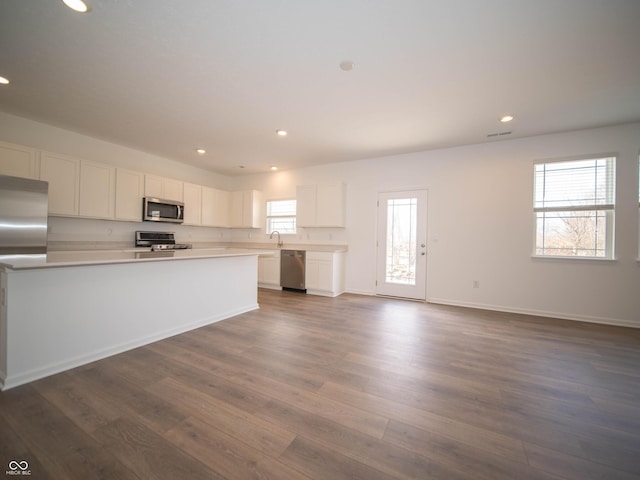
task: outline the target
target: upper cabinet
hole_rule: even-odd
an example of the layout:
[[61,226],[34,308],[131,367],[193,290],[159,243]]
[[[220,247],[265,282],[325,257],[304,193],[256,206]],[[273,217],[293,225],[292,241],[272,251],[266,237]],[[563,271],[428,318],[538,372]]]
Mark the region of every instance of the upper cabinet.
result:
[[144,195],[144,173],[117,168],[116,173],[115,198],[115,220],[136,221],[138,222],[142,220],[142,199]]
[[38,179],[38,159],[37,150],[23,146],[0,142],[0,175],[6,175],[25,178]]
[[305,185],[297,187],[296,194],[297,207],[296,222],[299,227],[345,227],[346,197],[346,185],[343,183],[333,183],[331,184]]
[[113,219],[115,206],[114,196],[115,190],[115,168],[104,164],[77,159],[63,155],[46,152],[41,152],[40,180],[49,182],[48,197],[50,215],[65,216],[79,216],[91,218]]
[[130,170],[96,162],[84,160],[0,141],[0,175],[39,179],[49,183],[49,214],[57,216],[72,216],[85,218],[108,219],[142,222],[142,200],[145,196],[181,202],[185,205],[184,224],[220,228],[263,228],[263,198],[261,192],[254,190],[232,192]]
[[231,193],[230,226],[233,228],[262,228],[262,196],[261,192],[254,190],[248,190],[246,191],[237,191]]
[[49,183],[48,194],[48,207],[50,215],[73,216],[77,216],[79,212],[79,190],[80,168],[80,160],[62,155],[45,152],[41,152],[41,166],[39,179]]
[[203,188],[202,186],[185,182],[183,189],[184,215],[184,225],[202,225]]
[[114,197],[115,189],[115,168],[107,165],[81,160],[80,168],[79,201],[79,216],[94,218],[113,219],[115,207]]
[[183,182],[172,179],[150,175],[145,175],[145,196],[182,202],[183,200]]
[[202,225],[212,227],[229,227],[230,223],[230,192],[203,186],[202,189]]

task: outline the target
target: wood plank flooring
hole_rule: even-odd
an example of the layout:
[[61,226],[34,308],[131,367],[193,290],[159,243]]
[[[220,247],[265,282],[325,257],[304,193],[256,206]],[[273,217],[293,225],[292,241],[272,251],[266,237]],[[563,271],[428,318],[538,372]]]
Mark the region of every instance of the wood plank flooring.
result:
[[10,462],[27,462],[33,479],[227,479],[348,480],[405,479],[541,480],[640,479],[640,330],[611,327],[346,294],[336,298],[306,296],[291,292],[259,290],[259,310],[1,393],[0,398],[0,469],[10,473]]

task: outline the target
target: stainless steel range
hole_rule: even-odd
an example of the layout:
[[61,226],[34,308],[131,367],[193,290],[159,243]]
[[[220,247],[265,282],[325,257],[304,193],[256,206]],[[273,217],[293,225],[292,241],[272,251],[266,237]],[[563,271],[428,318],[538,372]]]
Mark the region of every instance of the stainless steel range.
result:
[[175,240],[175,232],[160,232],[136,231],[135,242],[135,247],[150,247],[152,251],[177,250],[193,248],[191,244],[178,244]]

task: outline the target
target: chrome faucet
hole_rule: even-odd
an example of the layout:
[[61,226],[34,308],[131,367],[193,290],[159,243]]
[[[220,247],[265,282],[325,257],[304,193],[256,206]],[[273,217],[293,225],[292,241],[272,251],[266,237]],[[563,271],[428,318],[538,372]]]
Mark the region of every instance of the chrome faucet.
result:
[[277,244],[278,248],[281,248],[283,244],[282,240],[281,242],[280,234],[279,232],[274,230],[271,234],[269,238],[272,239],[274,234],[277,234],[277,240],[278,238]]

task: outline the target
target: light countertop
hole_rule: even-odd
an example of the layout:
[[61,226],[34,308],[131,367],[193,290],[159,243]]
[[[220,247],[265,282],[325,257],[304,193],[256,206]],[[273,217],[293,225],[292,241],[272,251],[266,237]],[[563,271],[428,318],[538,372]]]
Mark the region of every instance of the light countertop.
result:
[[56,251],[38,255],[10,255],[0,256],[0,266],[14,270],[20,270],[107,264],[131,263],[155,261],[168,261],[254,255],[272,255],[274,250],[241,248],[231,248],[221,247],[215,248],[191,249],[153,252],[145,248],[121,250]]

